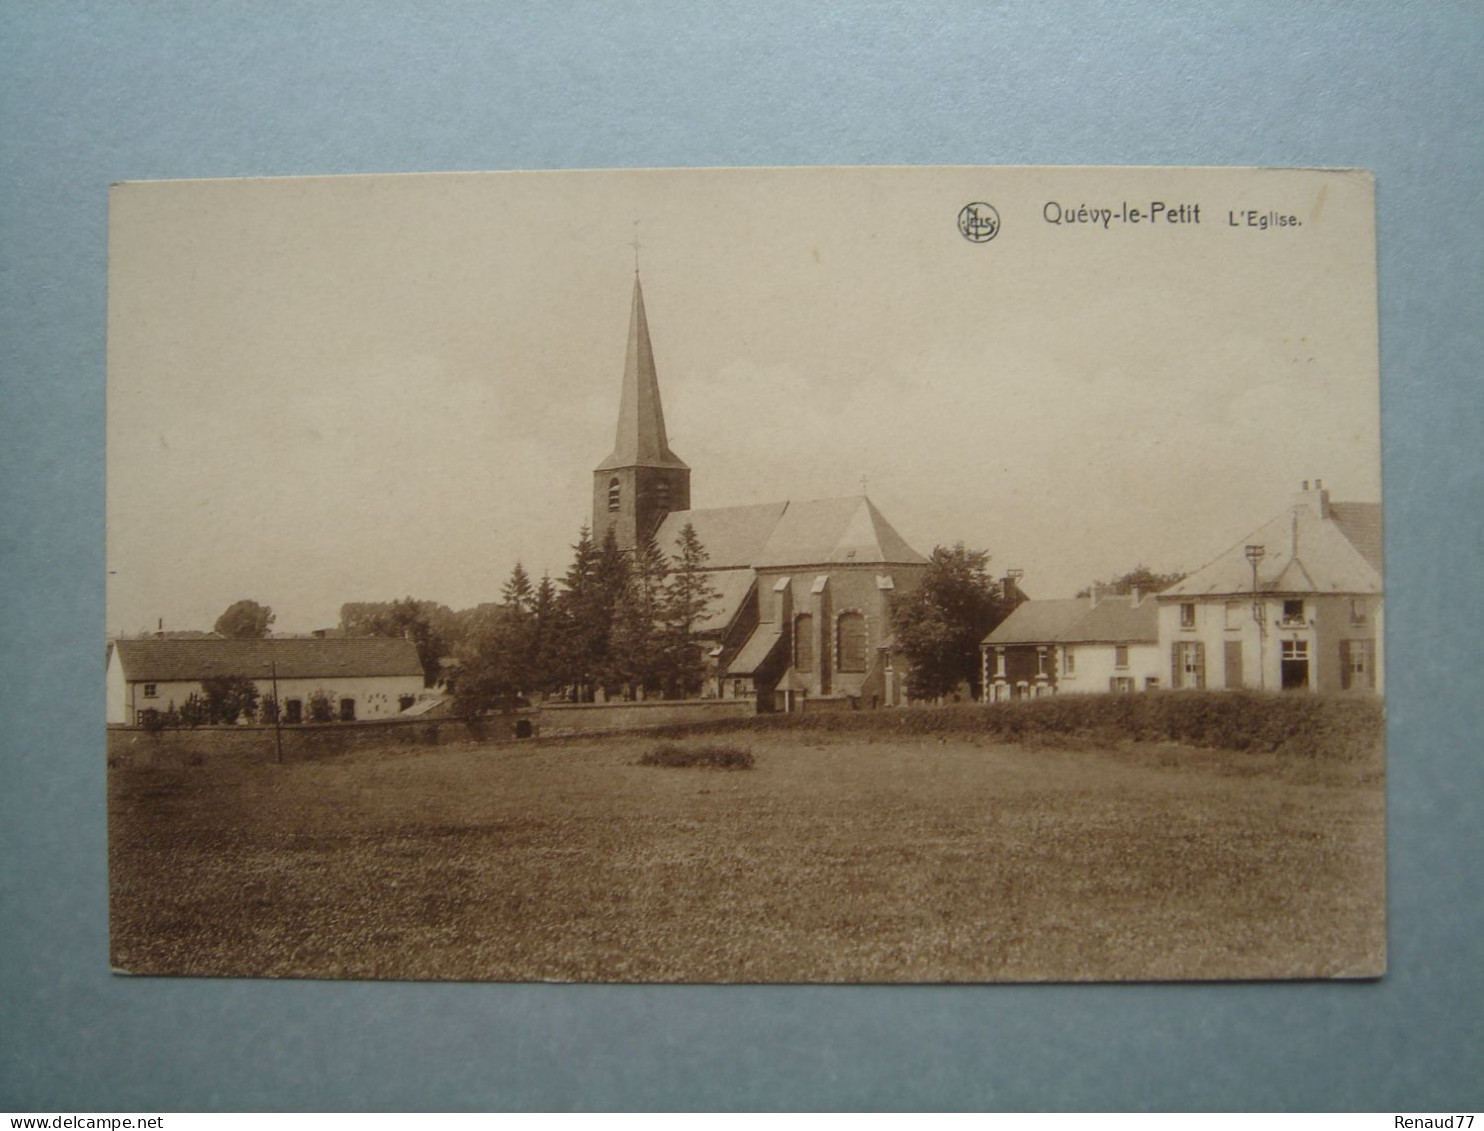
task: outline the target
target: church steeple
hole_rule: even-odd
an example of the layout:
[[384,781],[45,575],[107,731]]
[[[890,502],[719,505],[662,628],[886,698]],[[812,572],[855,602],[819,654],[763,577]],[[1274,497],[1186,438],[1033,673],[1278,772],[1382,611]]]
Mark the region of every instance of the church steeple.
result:
[[669,448],[655,365],[640,280],[636,269],[634,283],[629,332],[617,430],[614,450],[599,466],[598,471],[634,466],[682,468],[688,467]]
[[669,447],[640,279],[636,267],[618,422],[614,450],[594,471],[593,532],[600,540],[611,525],[621,549],[632,549],[652,535],[668,512],[689,509],[689,468]]

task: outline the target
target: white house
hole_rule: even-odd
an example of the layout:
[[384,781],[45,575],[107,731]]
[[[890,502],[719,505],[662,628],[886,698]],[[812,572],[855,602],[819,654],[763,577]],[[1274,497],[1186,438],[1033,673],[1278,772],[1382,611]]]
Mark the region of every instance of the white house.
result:
[[406,639],[369,637],[228,639],[218,637],[182,638],[120,638],[108,648],[106,680],[107,723],[139,724],[148,710],[163,713],[184,704],[191,694],[203,695],[202,679],[220,676],[251,677],[263,697],[274,694],[275,683],[285,723],[307,721],[309,699],[318,693],[328,699],[338,720],[394,717],[415,703],[424,687],[423,672],[414,644]]
[[1048,694],[1102,692],[1127,693],[1158,688],[1163,667],[1158,639],[1158,607],[1135,591],[1132,595],[1024,601],[981,644],[986,703]]
[[1303,691],[1382,691],[1383,559],[1381,505],[1331,502],[1319,479],[1311,487],[1306,480],[1290,506],[1207,565],[1158,595],[1159,637],[1171,688],[1246,688]]

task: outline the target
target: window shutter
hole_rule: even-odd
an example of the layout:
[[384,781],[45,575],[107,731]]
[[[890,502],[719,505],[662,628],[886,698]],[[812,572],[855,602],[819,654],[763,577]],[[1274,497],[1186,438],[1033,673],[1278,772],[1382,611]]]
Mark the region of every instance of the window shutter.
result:
[[1194,645],[1195,687],[1200,690],[1205,687],[1205,659],[1204,642],[1196,641]]
[[1349,690],[1352,686],[1351,655],[1351,642],[1347,640],[1341,640],[1339,644],[1341,679],[1342,690]]
[[1181,663],[1180,644],[1177,642],[1172,644],[1171,659],[1171,689],[1180,689],[1182,685],[1181,676]]

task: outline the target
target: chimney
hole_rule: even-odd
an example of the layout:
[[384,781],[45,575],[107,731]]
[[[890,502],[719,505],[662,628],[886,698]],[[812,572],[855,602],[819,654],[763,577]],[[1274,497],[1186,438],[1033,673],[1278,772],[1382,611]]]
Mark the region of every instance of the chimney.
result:
[[1099,587],[1097,583],[1093,583],[1090,587],[1089,591],[1090,597],[1090,608],[1096,608],[1099,596]]
[[1138,608],[1141,602],[1141,591],[1140,587],[1136,585],[1131,588],[1131,608]]
[[1321,518],[1328,519],[1330,514],[1329,492],[1324,488],[1322,479],[1314,479],[1311,485],[1309,480],[1302,481],[1302,490],[1295,495],[1293,501],[1294,505],[1302,505],[1307,506]]

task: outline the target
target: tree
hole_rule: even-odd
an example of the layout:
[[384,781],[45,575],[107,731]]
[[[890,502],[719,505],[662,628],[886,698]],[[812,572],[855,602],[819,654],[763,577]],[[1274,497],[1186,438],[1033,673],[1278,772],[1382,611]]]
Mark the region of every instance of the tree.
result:
[[240,716],[252,718],[256,715],[259,692],[254,681],[246,676],[230,675],[207,677],[201,680],[207,718],[212,723],[235,724]]
[[667,579],[669,563],[652,539],[647,539],[636,549],[628,574],[626,590],[615,606],[610,636],[607,675],[615,683],[628,686],[641,699],[646,691],[664,688],[668,673],[664,635],[667,612]]
[[528,611],[531,607],[533,592],[531,582],[521,562],[517,561],[509,579],[502,588],[502,599],[505,604],[521,611]]
[[611,610],[605,601],[599,577],[599,552],[593,543],[589,528],[584,524],[573,547],[574,557],[563,580],[563,588],[556,602],[555,631],[552,652],[554,663],[553,678],[572,689],[573,696],[579,701],[591,700],[598,671],[606,656]]
[[674,559],[665,594],[663,655],[666,667],[665,674],[673,692],[683,697],[698,695],[705,678],[705,657],[698,644],[697,629],[709,616],[709,605],[721,594],[712,587],[704,567],[709,557],[692,524],[687,521],[676,539],[677,554]]
[[531,654],[530,687],[544,696],[553,693],[561,684],[555,652],[558,625],[557,592],[549,576],[544,574],[537,587],[533,601],[533,614],[535,618],[535,637]]
[[255,601],[244,599],[231,604],[215,622],[214,629],[217,634],[225,637],[237,639],[264,638],[268,635],[275,616],[270,608]]
[[412,641],[417,651],[426,686],[432,686],[441,676],[441,659],[451,651],[450,635],[457,634],[457,618],[447,607],[432,601],[419,600],[409,596],[390,602],[354,602],[341,605],[341,628],[348,634],[408,639]]
[[518,705],[529,684],[531,673],[530,658],[534,652],[536,621],[535,614],[507,604],[486,604],[472,611],[468,632],[457,651],[458,669],[454,692],[456,710],[463,714],[476,714],[491,710],[508,710]]
[[977,695],[980,678],[979,642],[1015,607],[988,573],[989,552],[967,549],[961,541],[952,547],[935,546],[920,585],[899,602],[892,621],[896,641],[909,662],[908,691],[911,698],[932,699],[949,694],[966,681]]
[[1158,593],[1184,579],[1187,575],[1182,572],[1157,572],[1141,563],[1130,570],[1107,581],[1098,581],[1076,593],[1077,598],[1089,596],[1095,587],[1100,594],[1129,595],[1135,587],[1144,595]]

